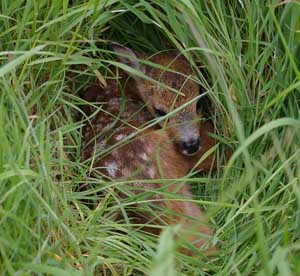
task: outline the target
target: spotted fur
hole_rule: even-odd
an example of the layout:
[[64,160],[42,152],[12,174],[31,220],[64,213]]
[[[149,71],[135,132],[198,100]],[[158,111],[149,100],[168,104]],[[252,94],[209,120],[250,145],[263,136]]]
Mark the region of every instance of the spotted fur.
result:
[[[89,101],[100,102],[102,110],[83,128],[82,160],[90,159],[95,161],[93,165],[100,172],[109,179],[118,180],[133,180],[130,185],[133,194],[137,194],[150,191],[150,198],[158,200],[157,205],[162,211],[160,222],[155,220],[157,224],[161,224],[163,220],[166,224],[183,224],[183,229],[188,230],[194,220],[202,221],[197,232],[187,238],[199,248],[207,241],[207,237],[212,234],[211,228],[205,224],[205,217],[199,207],[195,204],[190,202],[191,196],[188,185],[176,180],[182,178],[193,168],[204,153],[215,145],[215,140],[209,136],[209,132],[213,132],[213,125],[209,122],[202,123],[200,132],[200,122],[194,122],[202,141],[202,146],[195,156],[186,156],[179,152],[176,146],[173,128],[167,128],[163,130],[156,127],[150,127],[133,137],[131,136],[144,126],[154,117],[147,109],[143,108],[144,103],[136,100],[132,92],[133,83],[129,83],[124,87],[126,98],[121,97],[120,89],[117,83],[111,80],[104,89],[96,85],[89,88],[85,93],[85,99]],[[216,165],[212,156],[208,156],[196,169],[202,171],[213,169]],[[170,81],[169,73],[161,73],[161,78],[172,87],[182,85],[184,81],[180,76],[175,80]],[[144,224],[153,219],[146,214],[134,213],[132,221]],[[167,193],[176,193],[184,200],[173,200],[161,192],[162,188]],[[191,110],[185,109],[175,120],[185,120],[180,117],[187,118],[186,113],[195,116]],[[144,230],[154,233],[158,233],[158,228],[145,227]],[[95,111],[86,106],[85,112],[89,115]],[[193,88],[194,84],[188,83],[185,91]],[[183,73],[190,74],[192,70],[188,69]],[[194,97],[191,95],[187,95],[185,100]],[[170,58],[166,58],[163,63],[168,63]],[[161,179],[171,179],[162,183]],[[179,63],[187,62],[180,58]],[[157,180],[147,182],[144,180]],[[172,93],[169,97],[175,97]],[[190,254],[189,250],[184,253]],[[109,150],[112,146],[114,150]]]

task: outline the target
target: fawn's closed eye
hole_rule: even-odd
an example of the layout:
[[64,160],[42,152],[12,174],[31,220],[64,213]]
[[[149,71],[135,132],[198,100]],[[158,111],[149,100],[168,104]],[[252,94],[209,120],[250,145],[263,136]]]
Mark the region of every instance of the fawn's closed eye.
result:
[[163,110],[155,108],[155,112],[157,116],[162,117],[160,116],[165,116],[166,114],[167,113],[163,111]]

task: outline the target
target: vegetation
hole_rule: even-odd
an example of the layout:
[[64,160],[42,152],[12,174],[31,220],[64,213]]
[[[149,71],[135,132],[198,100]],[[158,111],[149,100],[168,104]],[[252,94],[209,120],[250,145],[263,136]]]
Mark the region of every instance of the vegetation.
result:
[[[51,0],[1,0],[0,6],[0,209],[0,275],[241,275],[300,275],[300,58],[300,1],[258,0],[223,1],[171,0],[146,1],[142,0],[93,0],[87,1]],[[214,257],[191,257],[175,252],[173,236],[176,229],[169,228],[158,238],[145,233],[130,225],[115,220],[116,212],[140,198],[117,199],[115,187],[123,184],[106,182],[89,174],[90,168],[80,162],[81,126],[89,120],[78,121],[74,119],[82,103],[78,95],[79,91],[93,81],[95,76],[101,81],[115,57],[109,49],[110,41],[116,41],[141,51],[152,53],[165,49],[176,48],[184,53],[193,65],[199,81],[207,92],[214,107],[212,119],[217,127],[219,146],[215,156],[221,160],[227,147],[231,148],[234,153],[226,165],[207,175],[188,176],[184,179],[193,185],[195,198],[207,213],[216,231],[214,239],[219,242],[220,252]],[[99,204],[92,210],[81,199],[95,199],[95,192],[105,191],[99,198]],[[77,186],[90,182],[95,187],[86,192],[79,192]]]

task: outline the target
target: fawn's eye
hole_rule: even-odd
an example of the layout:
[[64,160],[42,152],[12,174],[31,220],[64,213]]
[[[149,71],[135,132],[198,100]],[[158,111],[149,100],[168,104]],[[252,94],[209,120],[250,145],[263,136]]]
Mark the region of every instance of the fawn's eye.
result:
[[207,95],[202,97],[198,100],[196,109],[198,114],[206,115],[211,113],[212,106],[210,100],[208,96]]
[[162,117],[160,116],[165,116],[166,114],[167,113],[163,111],[163,110],[155,108],[156,109],[154,109],[157,116]]

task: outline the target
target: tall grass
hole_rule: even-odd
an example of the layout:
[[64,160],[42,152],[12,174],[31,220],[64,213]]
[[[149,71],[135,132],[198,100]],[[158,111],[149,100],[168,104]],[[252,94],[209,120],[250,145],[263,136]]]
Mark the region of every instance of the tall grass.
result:
[[[300,58],[300,5],[298,1],[250,1],[207,1],[185,0],[132,1],[96,0],[86,1],[52,0],[11,1],[1,0],[0,5],[0,196],[0,270],[3,275],[240,275],[300,275],[300,178]],[[114,187],[121,183],[108,183],[88,176],[88,168],[80,162],[81,122],[76,122],[74,114],[79,112],[82,102],[77,96],[79,91],[94,80],[95,73],[105,76],[108,65],[112,63],[113,56],[108,47],[109,41],[117,41],[138,50],[150,53],[169,48],[176,48],[183,52],[193,65],[199,81],[208,93],[214,107],[212,118],[218,131],[220,146],[216,155],[220,160],[228,146],[234,153],[227,164],[211,174],[184,178],[193,185],[195,198],[207,212],[216,230],[214,239],[220,243],[220,253],[213,258],[195,258],[176,253],[173,237],[175,229],[167,229],[158,240],[123,222],[118,224],[114,219],[117,212],[140,198],[121,200],[117,198]],[[90,209],[82,203],[82,198],[95,199],[95,192],[77,193],[76,188],[83,183],[90,183],[98,190],[106,190],[96,209]]]

